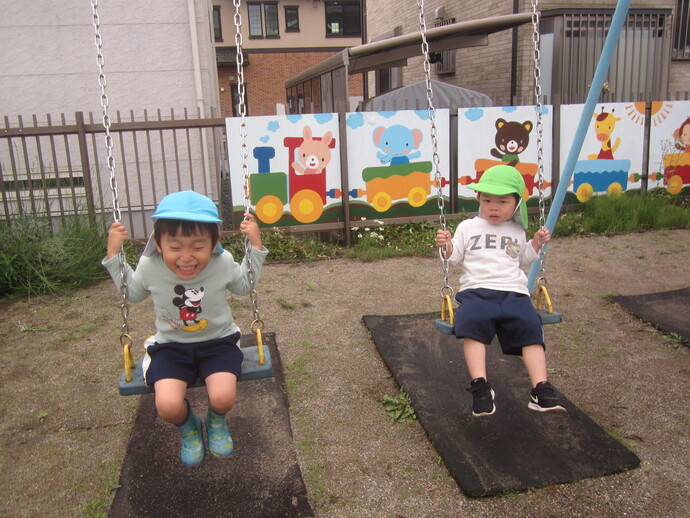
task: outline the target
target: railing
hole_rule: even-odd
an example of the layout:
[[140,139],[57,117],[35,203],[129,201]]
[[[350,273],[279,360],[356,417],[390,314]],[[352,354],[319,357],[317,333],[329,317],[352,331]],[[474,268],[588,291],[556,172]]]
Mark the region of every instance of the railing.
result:
[[[53,220],[63,219],[70,215],[87,214],[91,220],[107,225],[113,211],[113,201],[107,164],[102,124],[95,122],[91,113],[86,121],[83,112],[77,112],[71,122],[62,114],[58,125],[48,115],[43,122],[33,115],[30,125],[20,116],[13,120],[4,116],[4,128],[0,128],[0,215],[8,219],[27,214],[47,216]],[[172,111],[167,116],[158,111],[152,119],[146,111],[138,120],[132,112],[125,116],[118,112],[113,119],[111,130],[113,137],[118,197],[127,226],[134,237],[143,238],[150,232],[150,213],[165,194],[176,190],[194,189],[220,201],[224,195],[229,201],[229,194],[221,190],[221,171],[228,169],[224,136],[225,120],[220,118],[210,119],[193,118],[185,111],[180,118]]]

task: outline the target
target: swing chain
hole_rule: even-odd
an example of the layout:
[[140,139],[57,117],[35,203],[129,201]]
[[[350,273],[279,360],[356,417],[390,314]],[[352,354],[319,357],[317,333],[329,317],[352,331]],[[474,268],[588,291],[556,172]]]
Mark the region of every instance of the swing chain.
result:
[[[534,75],[535,85],[534,89],[536,106],[536,115],[537,121],[536,125],[537,141],[537,164],[539,203],[539,229],[545,229],[545,204],[544,189],[545,191],[543,156],[543,125],[542,118],[543,112],[541,82],[540,55],[540,35],[539,30],[540,18],[540,14],[538,10],[538,0],[531,0],[532,12],[532,38],[534,50]],[[542,286],[546,284],[545,273],[545,247],[542,245],[540,249],[540,259],[541,267],[537,285]]]
[[[244,59],[242,50],[243,40],[241,31],[242,19],[240,9],[242,0],[232,0],[235,8],[234,20],[235,30],[236,59],[238,99],[238,110],[240,117],[240,151],[242,162],[244,216],[247,220],[250,209],[249,172],[247,163],[248,151],[247,147],[246,102],[246,94],[243,65],[244,67]],[[249,240],[245,237],[245,253],[250,290],[249,294],[252,305],[254,322],[262,322],[259,314],[257,293],[255,286],[255,274],[251,260],[252,246]]]
[[[100,31],[100,19],[98,11],[98,0],[91,0],[95,43],[97,50],[97,63],[99,70],[98,82],[101,89],[101,97],[100,101],[103,113],[102,122],[105,132],[105,142],[107,153],[107,165],[109,173],[109,182],[112,199],[114,221],[121,221],[121,211],[119,201],[113,151],[113,139],[110,131],[111,121],[108,113],[109,101],[105,91],[107,83],[102,50],[102,37]],[[121,249],[119,256],[119,261],[121,280],[120,290],[121,298],[120,312],[123,320],[120,340],[121,344],[132,340],[129,335],[129,305],[127,301],[128,288],[125,276],[125,251]]]
[[[432,158],[434,170],[434,182],[437,192],[437,203],[439,210],[439,221],[441,229],[445,232],[447,229],[447,221],[445,211],[445,203],[442,190],[443,184],[443,178],[440,171],[440,158],[438,150],[438,143],[437,130],[435,120],[435,109],[433,103],[433,92],[431,84],[431,66],[429,54],[429,47],[427,39],[427,27],[424,12],[424,0],[417,0],[419,15],[419,22],[422,41],[423,67],[425,75],[426,93],[428,109],[427,110],[431,128]],[[449,284],[449,265],[447,255],[447,249],[443,247],[438,249],[443,263],[444,285],[441,289],[442,296],[452,296],[453,291]]]

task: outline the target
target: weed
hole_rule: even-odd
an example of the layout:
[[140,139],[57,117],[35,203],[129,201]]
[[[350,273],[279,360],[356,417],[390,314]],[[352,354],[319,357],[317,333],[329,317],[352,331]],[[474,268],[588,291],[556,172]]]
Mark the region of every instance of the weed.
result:
[[392,397],[387,394],[383,396],[383,404],[384,408],[394,422],[412,421],[417,419],[415,412],[408,395],[405,392],[402,386],[398,396]]
[[276,300],[280,306],[284,309],[290,310],[294,309],[294,304],[293,304],[289,302],[281,295]]
[[664,335],[663,338],[664,342],[671,344],[676,349],[683,345],[690,348],[690,341],[679,335],[676,333],[672,332]]
[[33,332],[46,331],[49,329],[46,327],[40,327],[34,326],[28,323],[22,322],[20,321],[18,324],[18,330],[20,333],[29,332]]

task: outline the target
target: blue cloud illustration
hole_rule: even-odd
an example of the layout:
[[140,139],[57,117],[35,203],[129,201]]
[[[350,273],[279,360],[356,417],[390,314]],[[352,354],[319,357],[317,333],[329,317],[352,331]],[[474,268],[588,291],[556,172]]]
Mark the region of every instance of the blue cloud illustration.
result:
[[280,125],[278,121],[270,121],[267,125],[267,130],[273,132],[277,132],[280,127]]
[[381,116],[387,118],[392,118],[398,112],[394,111],[378,111],[377,113]]
[[364,118],[362,112],[356,112],[349,115],[346,122],[347,126],[353,129],[353,130],[358,128],[364,125]]
[[517,107],[515,106],[507,106],[505,107],[501,110],[507,113],[511,113],[517,110]]
[[[549,107],[546,105],[542,105],[541,110],[541,114],[543,115],[547,115],[549,112]],[[535,112],[537,111],[537,107],[535,105]]]
[[292,114],[290,115],[286,115],[287,120],[292,123],[295,124],[299,122],[302,119],[302,115],[296,114]]
[[314,114],[314,118],[318,123],[323,124],[332,120],[334,115],[333,113],[322,113],[318,114]]
[[425,110],[414,110],[415,114],[422,120],[428,120],[429,118],[429,110],[427,109],[423,109]]
[[265,144],[266,143],[270,140],[270,137],[267,135],[265,136],[260,137],[260,141]]
[[484,114],[484,110],[480,108],[471,108],[467,110],[466,110],[464,114],[465,118],[470,121],[475,122],[483,118]]

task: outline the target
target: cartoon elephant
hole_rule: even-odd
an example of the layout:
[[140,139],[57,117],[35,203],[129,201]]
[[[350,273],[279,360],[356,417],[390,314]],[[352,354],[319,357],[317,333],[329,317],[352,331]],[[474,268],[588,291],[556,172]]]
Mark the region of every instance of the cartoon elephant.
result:
[[418,129],[411,130],[401,125],[394,125],[388,128],[382,127],[377,127],[374,132],[373,137],[374,144],[384,152],[377,151],[377,158],[384,164],[389,163],[393,165],[409,163],[411,159],[417,158],[422,155],[420,151],[412,151],[419,148],[422,138],[422,132]]

